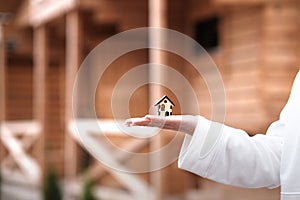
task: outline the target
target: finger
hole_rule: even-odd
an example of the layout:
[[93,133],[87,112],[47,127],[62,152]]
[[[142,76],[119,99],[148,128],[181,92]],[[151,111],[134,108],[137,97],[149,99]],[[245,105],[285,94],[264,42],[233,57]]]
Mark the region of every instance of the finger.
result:
[[125,125],[129,127],[130,126],[132,126],[132,120],[131,119],[127,119],[125,122]]
[[155,121],[153,120],[158,121],[156,120],[161,121],[165,120],[166,117],[163,116],[151,115],[147,115],[143,118],[148,119],[152,121]]
[[140,126],[148,126],[151,121],[151,119],[147,118],[143,117],[145,118],[137,118],[137,119],[133,121],[133,125]]
[[147,126],[151,121],[150,119],[143,117],[145,118],[133,118],[126,120],[125,124],[128,126]]
[[145,115],[145,117],[143,118],[151,120],[152,119],[156,117],[156,115]]

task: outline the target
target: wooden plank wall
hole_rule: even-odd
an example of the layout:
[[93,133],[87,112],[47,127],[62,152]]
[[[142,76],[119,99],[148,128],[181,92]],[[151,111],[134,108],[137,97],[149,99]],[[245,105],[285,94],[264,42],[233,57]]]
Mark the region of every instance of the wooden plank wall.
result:
[[300,19],[300,5],[298,1],[289,1],[287,2],[282,2],[275,4],[270,4],[266,5],[263,11],[263,19],[264,23],[262,27],[262,60],[261,64],[263,67],[263,84],[261,89],[261,93],[264,103],[263,105],[266,110],[267,116],[267,121],[274,121],[278,116],[280,111],[285,104],[288,98],[293,80],[300,66],[300,57],[299,59],[300,51],[300,25],[299,27]]
[[222,60],[220,64],[224,70],[223,76],[225,85],[226,97],[226,119],[225,123],[232,126],[242,128],[246,130],[250,133],[260,132],[264,123],[265,115],[262,105],[260,90],[261,84],[261,68],[260,63],[261,53],[261,49],[262,7],[257,7],[248,6],[244,7],[234,7],[224,11],[222,19],[222,31],[220,32],[222,40],[221,48]]
[[27,120],[32,119],[33,113],[33,70],[31,66],[21,66],[17,65],[15,66],[11,66],[7,67],[6,74],[6,89],[7,93],[6,98],[6,120]]
[[98,2],[98,6],[93,8],[94,14],[94,19],[100,24],[114,24],[118,25],[119,31],[123,31],[135,28],[143,27],[147,26],[148,18],[148,0],[141,0],[137,1],[133,0],[118,1],[102,0]]
[[28,120],[33,118],[33,69],[32,64],[33,60],[32,55],[32,29],[29,28],[21,29],[12,25],[13,26],[9,26],[5,29],[6,35],[5,34],[6,46],[6,73],[5,77],[6,87],[6,116],[7,120]]
[[[123,75],[125,77],[127,72],[137,66],[147,63],[148,56],[147,54],[147,50],[139,50],[137,51],[131,52],[124,55],[115,60],[107,69],[101,78],[98,85],[96,96],[96,110],[97,114],[101,119],[110,118],[121,119],[127,116],[128,117],[126,112],[119,113],[118,117],[113,115],[112,105],[112,95],[114,91],[116,85]],[[128,109],[122,110],[127,111],[129,110],[130,116],[145,116],[148,112],[148,90],[147,85],[143,86],[139,86],[138,90],[134,91],[129,91],[125,89],[120,92],[123,94],[118,94],[119,99],[115,99],[115,103],[113,106],[120,106],[120,105],[128,107]],[[128,97],[129,94],[130,98],[130,105],[124,105],[123,97],[124,98]],[[131,87],[130,83],[124,83],[129,85]],[[121,86],[126,88],[126,85]]]
[[[46,104],[45,113],[46,111],[45,136],[45,145],[44,150],[47,157],[45,160],[46,170],[55,170],[60,176],[64,174],[64,140],[65,126],[64,115],[65,117],[64,108],[64,103],[65,95],[64,97],[65,76],[64,66],[50,66],[47,71],[46,84]],[[47,171],[44,172],[47,173]]]
[[[278,118],[279,113],[288,96],[293,77],[298,69],[299,61],[297,55],[299,55],[299,26],[294,26],[299,23],[299,6],[296,0],[278,4],[252,5],[219,7],[207,2],[190,1],[188,8],[192,12],[188,12],[187,16],[186,29],[188,34],[193,35],[193,26],[196,21],[214,16],[219,16],[220,21],[219,27],[220,47],[215,51],[209,52],[213,59],[216,63],[223,77],[226,95],[226,119],[225,123],[232,126],[245,129],[250,134],[265,132],[269,124],[273,121]],[[196,78],[195,72],[186,66],[186,76],[191,77],[194,88],[198,93],[198,97],[201,110],[201,114],[209,118],[211,117],[211,101],[209,91],[202,79]],[[206,9],[203,13],[197,11]]]
[[[266,5],[250,6],[231,6],[216,8],[205,7],[192,0],[193,5],[187,18],[192,20],[187,23],[192,25],[195,20],[215,15],[220,17],[220,46],[218,50],[213,52],[209,52],[221,71],[225,86],[226,98],[226,124],[246,130],[249,134],[264,133],[270,123],[278,118],[279,112],[287,100],[293,78],[299,68],[299,7],[299,3],[293,2]],[[238,199],[243,198],[243,194],[250,193],[253,198],[268,199],[279,199],[279,193],[278,189],[273,190],[251,189],[242,189],[226,186],[208,181],[197,177],[190,176],[188,179],[191,184],[189,188],[198,188],[195,197],[192,193],[186,192],[196,199],[200,197],[215,199]],[[200,91],[199,104],[205,107],[210,103],[209,99],[201,95],[207,95],[205,85],[195,74],[195,72],[187,68],[186,75],[191,78],[196,91]],[[203,16],[192,11],[194,10],[200,10],[205,9]],[[204,109],[202,114],[209,117],[210,109]],[[187,26],[187,30],[191,33],[191,28]],[[212,187],[215,191],[212,195]],[[210,13],[205,12],[210,9]]]

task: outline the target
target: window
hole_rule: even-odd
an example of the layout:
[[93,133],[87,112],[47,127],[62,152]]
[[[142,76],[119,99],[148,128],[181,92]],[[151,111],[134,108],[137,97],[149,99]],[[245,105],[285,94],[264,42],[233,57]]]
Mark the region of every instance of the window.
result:
[[194,36],[196,41],[206,50],[210,50],[214,48],[218,47],[219,43],[219,38],[218,29],[219,19],[216,17],[212,17],[214,18],[210,18],[196,22],[194,30],[195,30]]

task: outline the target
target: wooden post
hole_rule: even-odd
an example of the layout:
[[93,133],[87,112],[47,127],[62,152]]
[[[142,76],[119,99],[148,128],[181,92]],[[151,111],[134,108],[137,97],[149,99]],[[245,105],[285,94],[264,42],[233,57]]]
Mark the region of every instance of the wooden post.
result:
[[[164,28],[167,26],[166,5],[166,0],[150,0],[149,3],[149,26],[151,27],[160,28]],[[166,64],[166,59],[162,52],[162,51],[155,49],[149,49],[149,59],[150,63],[162,64]],[[150,66],[149,71],[149,81],[151,82],[155,82],[160,83],[161,81],[164,77],[164,75],[160,69],[156,67]],[[162,93],[161,92],[161,87],[157,85],[150,85],[149,91],[150,95],[150,106],[151,106],[160,98],[161,98]],[[157,32],[151,32],[149,35],[149,42],[153,44],[162,45],[163,39],[164,41],[164,37],[161,33]]]
[[34,28],[33,48],[34,54],[34,105],[34,119],[39,123],[41,130],[37,145],[37,159],[41,167],[41,171],[44,176],[45,169],[45,158],[44,151],[45,129],[46,107],[46,75],[48,66],[47,35],[47,29],[46,25],[41,25]]
[[0,11],[0,124],[5,120],[6,112],[6,105],[6,91],[5,93],[6,87],[6,82],[5,78],[6,72],[6,63],[5,44],[5,40],[4,25],[10,24],[9,23],[11,19],[11,14],[9,13],[1,13]]
[[5,46],[4,35],[3,26],[1,22],[0,23],[0,124],[4,121],[5,117],[5,72],[6,74],[5,65]]
[[[5,54],[5,48],[4,31],[3,22],[0,21],[0,133],[1,135],[2,127],[2,123],[4,122],[5,118],[5,112],[6,114],[5,105],[6,104],[5,101],[6,96],[5,87],[5,81],[6,69],[5,71],[6,66],[5,66],[6,64],[5,59],[6,61]],[[0,139],[0,162],[2,162],[2,159],[5,154],[3,153],[5,152]]]
[[76,141],[72,138],[71,133],[68,129],[68,125],[69,125],[73,117],[73,113],[76,108],[72,108],[72,103],[73,91],[74,83],[77,71],[80,65],[81,59],[81,32],[82,30],[81,25],[80,14],[78,10],[73,10],[67,14],[66,21],[66,36],[67,34],[66,41],[66,80],[65,112],[66,135],[65,138],[65,175],[67,179],[75,178],[78,170],[78,156],[77,152],[78,150]]
[[[167,26],[166,7],[166,0],[149,0],[149,27],[163,28]],[[166,192],[164,180],[164,174],[162,169],[151,173],[151,182],[156,192],[156,198],[159,200],[165,199],[165,194]],[[161,83],[164,76],[160,67],[154,66],[149,66],[149,82]],[[151,107],[162,95],[161,88],[160,85],[149,85],[149,102]],[[165,64],[165,58],[161,51],[156,49],[149,49],[149,62],[157,64]],[[151,141],[150,147],[151,151],[156,151],[161,148],[163,144],[162,135],[160,134],[154,137],[152,143]],[[158,45],[161,45],[164,39],[164,37],[161,33],[157,32],[151,33],[153,34],[149,34],[149,40],[150,44],[158,42]],[[154,158],[151,158],[150,163],[150,167],[152,170],[152,166],[160,166],[160,163],[162,163],[163,155],[161,155]]]

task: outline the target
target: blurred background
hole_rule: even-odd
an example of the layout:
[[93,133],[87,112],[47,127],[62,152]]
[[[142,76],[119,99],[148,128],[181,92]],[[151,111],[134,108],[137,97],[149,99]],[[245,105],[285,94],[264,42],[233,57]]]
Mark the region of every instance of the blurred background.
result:
[[[270,123],[278,118],[281,110],[288,98],[293,79],[299,68],[300,56],[300,2],[295,0],[102,0],[0,0],[0,122],[1,128],[0,149],[1,171],[1,200],[68,199],[96,199],[103,200],[138,199],[235,200],[239,199],[274,200],[279,199],[279,189],[243,189],[216,183],[178,169],[176,162],[161,170],[152,173],[132,174],[117,172],[101,164],[82,148],[74,134],[72,126],[72,89],[77,70],[87,54],[102,41],[118,33],[135,28],[151,26],[170,28],[192,37],[206,49],[220,70],[224,83],[226,98],[226,115],[225,124],[246,130],[250,135],[265,132]],[[118,58],[109,66],[100,80],[95,100],[97,115],[107,126],[105,136],[115,145],[131,152],[142,153],[153,151],[170,142],[175,135],[168,130],[151,139],[138,139],[124,135],[113,127],[114,117],[111,110],[111,98],[114,87],[123,74],[138,65],[148,63],[152,58],[147,48],[130,52]],[[176,70],[186,78],[196,91],[201,115],[211,119],[211,99],[205,82],[191,64],[181,57],[168,52],[160,51],[160,62],[169,66]],[[142,116],[147,114],[155,99],[162,94],[166,94],[175,102],[174,114],[189,114],[179,112],[185,102],[179,102],[175,94],[167,88],[160,88],[159,93],[153,94],[148,84],[133,91],[128,107],[131,116]],[[151,165],[151,160],[145,163],[139,163],[135,159],[112,151],[108,151],[114,161],[125,167],[131,165]],[[169,75],[148,71],[156,76],[167,79]],[[84,103],[84,97],[79,97],[78,110]],[[94,141],[101,141],[101,135],[97,135]],[[173,151],[178,153],[179,147]],[[124,96],[128,92],[124,89]],[[180,91],[185,94],[184,88]]]

